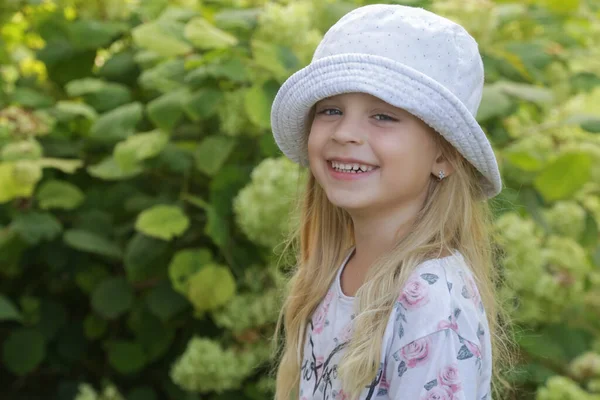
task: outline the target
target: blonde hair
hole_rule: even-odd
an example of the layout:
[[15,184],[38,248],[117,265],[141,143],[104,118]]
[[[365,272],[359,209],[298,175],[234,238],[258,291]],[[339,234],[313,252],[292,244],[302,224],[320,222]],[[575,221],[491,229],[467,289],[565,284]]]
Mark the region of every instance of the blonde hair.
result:
[[[440,183],[432,176],[425,202],[417,216],[409,234],[399,240],[391,251],[380,256],[369,269],[363,284],[355,294],[354,305],[356,316],[354,320],[354,332],[338,365],[338,373],[345,392],[354,400],[375,378],[380,366],[381,348],[384,332],[395,301],[409,276],[422,261],[440,256],[444,250],[457,249],[463,254],[473,273],[488,317],[493,352],[494,398],[505,398],[511,385],[502,377],[501,371],[512,368],[515,355],[508,314],[495,291],[502,283],[495,264],[502,255],[492,244],[491,235],[492,215],[488,201],[477,200],[483,198],[479,183],[479,173],[443,137],[431,130],[444,155],[454,168],[454,172]],[[312,314],[327,292],[344,258],[353,244],[354,233],[352,219],[345,210],[332,204],[309,169],[308,180],[298,202],[299,223],[285,243],[285,249],[293,248],[296,262],[291,272],[282,309],[278,319],[273,338],[274,365],[271,374],[276,376],[275,400],[297,399],[306,327]],[[284,325],[285,337],[279,336]]]

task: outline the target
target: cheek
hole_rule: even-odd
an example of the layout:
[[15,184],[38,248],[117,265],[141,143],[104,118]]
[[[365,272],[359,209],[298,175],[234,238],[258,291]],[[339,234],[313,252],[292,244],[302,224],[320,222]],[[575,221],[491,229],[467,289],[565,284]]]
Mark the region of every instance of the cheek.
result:
[[[412,177],[423,176],[428,176],[433,156],[430,148],[421,142],[413,140],[396,140],[384,140],[379,142],[375,151],[386,172],[392,171],[391,177],[400,175]],[[386,166],[392,168],[385,168]]]
[[317,129],[311,129],[308,136],[307,143],[308,156],[310,160],[311,158],[319,157],[323,146],[324,139],[324,135]]

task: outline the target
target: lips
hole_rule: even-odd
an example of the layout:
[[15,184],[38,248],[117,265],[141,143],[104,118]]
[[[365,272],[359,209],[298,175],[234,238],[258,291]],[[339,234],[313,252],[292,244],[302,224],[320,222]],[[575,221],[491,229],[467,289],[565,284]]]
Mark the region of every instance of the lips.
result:
[[[379,167],[375,166],[376,167],[371,166],[363,165],[363,168],[358,167],[359,164],[351,164],[353,169],[339,169],[334,167],[334,163],[337,165],[336,161],[332,162],[326,161],[327,167],[330,174],[333,178],[337,180],[348,181],[361,180],[370,176],[379,170]],[[354,165],[357,165],[357,169],[354,169]]]
[[334,157],[325,159],[329,162],[335,162],[343,164],[355,164],[364,165],[372,167],[378,167],[378,165],[364,161],[359,159],[349,158],[341,158]]

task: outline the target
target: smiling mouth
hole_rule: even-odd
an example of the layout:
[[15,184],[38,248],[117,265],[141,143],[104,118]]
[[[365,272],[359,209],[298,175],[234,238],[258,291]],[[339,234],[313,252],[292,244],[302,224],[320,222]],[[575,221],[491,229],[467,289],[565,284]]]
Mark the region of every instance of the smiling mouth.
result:
[[372,165],[357,163],[344,163],[336,161],[328,160],[327,162],[335,171],[347,173],[362,173],[369,172],[380,167]]

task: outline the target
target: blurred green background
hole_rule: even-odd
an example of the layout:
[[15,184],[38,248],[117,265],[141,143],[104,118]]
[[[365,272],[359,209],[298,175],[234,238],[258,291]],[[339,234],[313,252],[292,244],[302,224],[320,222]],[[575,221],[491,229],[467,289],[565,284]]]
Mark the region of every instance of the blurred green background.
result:
[[[289,214],[304,172],[281,156],[271,137],[269,115],[271,103],[281,82],[308,63],[324,32],[346,12],[369,1],[313,0],[279,1],[253,0],[1,0],[0,17],[0,399],[121,400],[272,399],[273,380],[268,377],[269,341],[280,305],[279,295],[290,258],[278,266],[281,238],[291,224]],[[497,240],[507,256],[499,266],[507,282],[499,290],[512,314],[521,353],[518,368],[505,376],[518,388],[514,399],[559,400],[600,400],[600,2],[593,0],[416,0],[393,2],[423,7],[461,23],[478,40],[485,64],[486,86],[478,118],[494,146],[507,188],[492,203],[496,217]]]

